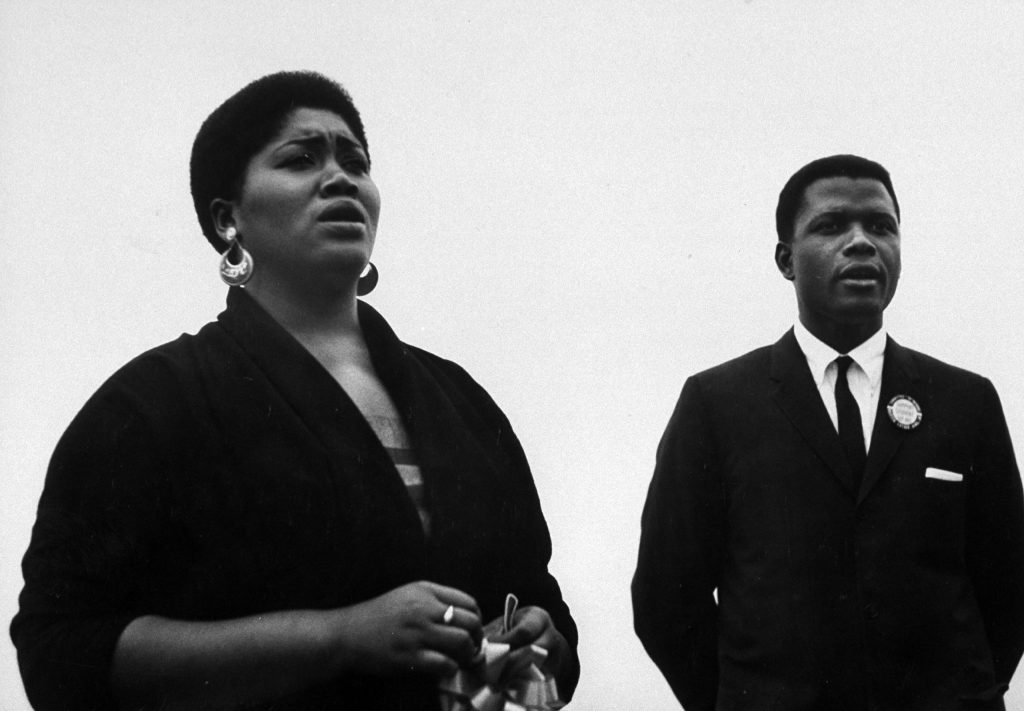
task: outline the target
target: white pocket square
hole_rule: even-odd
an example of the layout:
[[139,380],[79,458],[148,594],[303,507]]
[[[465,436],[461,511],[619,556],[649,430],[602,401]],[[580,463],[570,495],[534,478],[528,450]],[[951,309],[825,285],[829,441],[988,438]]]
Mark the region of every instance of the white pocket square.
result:
[[932,467],[928,467],[925,473],[925,477],[935,479],[947,481],[958,482],[963,481],[963,475],[959,473]]

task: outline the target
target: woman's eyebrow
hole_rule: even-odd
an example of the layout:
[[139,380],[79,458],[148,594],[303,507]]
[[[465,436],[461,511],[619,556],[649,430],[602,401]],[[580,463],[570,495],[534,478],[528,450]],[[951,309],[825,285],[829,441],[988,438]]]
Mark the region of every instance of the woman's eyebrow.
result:
[[[319,132],[315,132],[286,139],[275,151],[289,146],[296,145],[314,147],[322,147],[331,145],[330,137],[323,133]],[[336,135],[334,138],[335,144],[349,148],[354,148],[364,152],[362,145],[357,141],[343,135]]]

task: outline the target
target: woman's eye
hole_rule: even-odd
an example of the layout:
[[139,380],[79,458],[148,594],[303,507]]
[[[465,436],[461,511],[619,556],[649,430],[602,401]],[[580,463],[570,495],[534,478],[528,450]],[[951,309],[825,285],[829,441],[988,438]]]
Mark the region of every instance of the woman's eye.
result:
[[366,173],[369,169],[366,160],[359,155],[344,159],[342,162],[343,167],[350,172],[361,174]]
[[317,160],[315,154],[310,151],[304,151],[289,158],[286,162],[287,165],[292,166],[303,167],[316,165]]

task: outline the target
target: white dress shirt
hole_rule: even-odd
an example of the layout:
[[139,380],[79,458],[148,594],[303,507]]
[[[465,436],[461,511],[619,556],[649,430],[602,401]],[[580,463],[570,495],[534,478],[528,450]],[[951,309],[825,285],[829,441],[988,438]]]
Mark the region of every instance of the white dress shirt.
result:
[[813,379],[834,426],[838,433],[838,417],[834,393],[838,370],[835,359],[843,355],[849,355],[853,360],[847,373],[849,388],[859,408],[864,433],[865,451],[870,451],[871,436],[877,411],[883,369],[886,334],[884,328],[878,331],[847,354],[841,354],[814,336],[798,320],[794,327],[795,337],[806,359]]

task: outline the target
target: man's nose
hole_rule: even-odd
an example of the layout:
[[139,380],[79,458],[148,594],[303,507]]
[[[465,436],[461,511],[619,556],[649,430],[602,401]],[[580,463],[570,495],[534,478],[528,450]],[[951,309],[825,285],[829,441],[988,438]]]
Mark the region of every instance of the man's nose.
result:
[[847,241],[843,251],[848,254],[857,253],[865,253],[872,254],[876,252],[876,248],[874,243],[867,232],[861,224],[855,222],[851,226],[847,235]]

